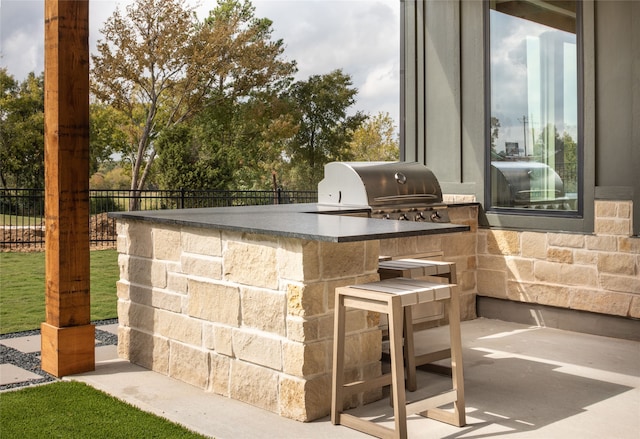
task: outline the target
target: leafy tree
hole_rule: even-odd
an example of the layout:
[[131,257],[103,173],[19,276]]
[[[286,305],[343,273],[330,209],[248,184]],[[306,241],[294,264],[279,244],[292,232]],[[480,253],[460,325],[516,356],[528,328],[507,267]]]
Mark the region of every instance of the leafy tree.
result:
[[128,138],[124,130],[127,124],[127,120],[122,112],[117,111],[113,107],[98,103],[92,103],[90,107],[90,171],[91,175],[99,171],[103,164],[111,161],[110,156],[114,153],[125,151],[128,144]]
[[364,121],[361,126],[354,131],[350,147],[354,160],[365,161],[395,161],[399,159],[399,145],[393,120],[388,113],[380,113],[375,116]]
[[349,160],[354,157],[349,147],[354,132],[367,117],[360,112],[350,116],[347,113],[348,108],[354,104],[357,91],[352,85],[351,77],[338,69],[328,74],[311,76],[308,81],[301,81],[292,85],[289,95],[297,107],[297,115],[298,131],[286,148],[286,153],[290,161],[288,177],[293,187],[300,189],[314,189],[322,178],[324,165],[331,161]]
[[11,186],[29,188],[44,188],[44,74],[37,76],[32,72],[23,82],[19,83],[3,67],[0,71],[0,180],[4,188]]
[[[254,9],[248,0],[218,0],[217,6],[203,23],[198,22],[191,8],[185,7],[185,0],[136,0],[128,9],[125,17],[118,10],[107,21],[102,31],[106,40],[98,43],[98,55],[92,57],[94,65],[92,90],[98,99],[124,114],[128,121],[127,131],[128,145],[122,153],[131,162],[132,170],[131,190],[135,191],[144,188],[158,152],[156,141],[164,130],[172,129],[192,119],[205,105],[218,105],[250,98],[254,92],[269,90],[287,81],[296,65],[279,60],[284,48],[281,41],[271,41],[271,20],[253,18]],[[176,138],[168,133],[164,138],[165,151],[168,140]]]

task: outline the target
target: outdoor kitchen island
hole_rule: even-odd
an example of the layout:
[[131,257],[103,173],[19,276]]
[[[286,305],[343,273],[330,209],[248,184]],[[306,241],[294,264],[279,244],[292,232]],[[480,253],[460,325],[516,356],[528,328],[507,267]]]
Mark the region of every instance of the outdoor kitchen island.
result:
[[[381,240],[469,231],[469,226],[446,223],[395,221],[368,218],[366,209],[317,204],[280,205],[110,213],[117,220],[120,278],[118,282],[119,356],[134,363],[217,394],[240,400],[292,419],[310,421],[327,415],[330,411],[334,289],[340,286],[376,281]],[[345,365],[352,379],[380,376],[382,344],[378,315],[354,310],[349,322]],[[379,399],[381,392],[356,396],[355,404]]]

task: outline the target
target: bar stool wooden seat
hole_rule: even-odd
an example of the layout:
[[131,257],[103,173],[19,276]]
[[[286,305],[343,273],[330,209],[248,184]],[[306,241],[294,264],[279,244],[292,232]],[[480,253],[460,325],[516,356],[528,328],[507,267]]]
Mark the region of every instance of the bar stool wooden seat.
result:
[[[336,288],[335,302],[332,392],[331,419],[333,424],[340,424],[380,438],[407,438],[407,415],[418,413],[424,416],[458,426],[465,426],[465,413],[458,291],[456,284],[443,284],[405,278],[394,278],[371,283]],[[438,395],[407,404],[404,381],[403,326],[408,326],[405,321],[405,309],[417,304],[434,301],[448,301],[451,353],[452,389]],[[347,307],[383,313],[388,315],[391,365],[391,372],[370,380],[344,383],[345,319]],[[391,429],[371,421],[365,420],[344,412],[344,398],[352,394],[379,388],[391,384],[390,396],[393,404],[395,429]],[[453,413],[438,408],[453,402]]]
[[[453,262],[419,259],[406,258],[393,260],[380,260],[378,272],[381,280],[398,277],[427,280],[433,277],[443,278],[451,284],[456,284],[456,266]],[[429,370],[441,373],[451,373],[446,366],[434,366],[430,363],[452,357],[449,348],[431,351],[417,356],[415,352],[413,332],[430,328],[419,320],[414,320],[414,307],[405,307],[405,322],[412,322],[413,324],[405,326],[405,339],[404,350],[407,375],[406,388],[411,391],[415,391],[417,387],[416,374],[416,368],[425,365],[430,365]],[[433,305],[424,303],[423,307]]]

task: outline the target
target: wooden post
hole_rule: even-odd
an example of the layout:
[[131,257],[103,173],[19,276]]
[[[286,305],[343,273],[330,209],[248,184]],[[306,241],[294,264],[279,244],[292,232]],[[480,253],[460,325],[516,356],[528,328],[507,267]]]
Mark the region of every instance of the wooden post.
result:
[[95,329],[90,320],[89,191],[89,29],[88,0],[45,0],[45,206],[46,228],[45,242],[46,258],[45,266],[46,278],[46,321],[41,324],[42,349],[42,369],[56,377],[95,370]]

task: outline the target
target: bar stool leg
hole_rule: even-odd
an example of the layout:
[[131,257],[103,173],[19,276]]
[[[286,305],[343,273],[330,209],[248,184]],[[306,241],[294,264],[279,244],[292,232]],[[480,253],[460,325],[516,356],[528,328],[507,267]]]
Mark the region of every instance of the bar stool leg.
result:
[[407,439],[406,402],[403,357],[403,349],[402,349],[404,318],[400,297],[396,297],[391,298],[390,309],[388,314],[392,381],[391,388],[391,396],[393,403],[396,438]]
[[456,286],[452,292],[451,299],[449,305],[450,336],[451,356],[452,378],[453,387],[456,391],[457,396],[454,405],[454,413],[455,415],[454,424],[460,427],[466,425],[464,390],[463,364],[462,353],[459,304],[459,292]]
[[414,392],[417,388],[416,367],[416,360],[414,342],[413,320],[411,306],[404,307],[404,322],[403,326],[404,332],[404,356],[406,371],[406,388],[410,391]]
[[334,319],[334,332],[333,361],[332,378],[333,382],[332,389],[332,399],[331,422],[335,425],[340,424],[340,415],[343,410],[343,405],[344,365],[345,335],[345,317],[344,296],[336,294],[336,301],[334,311],[337,315]]

